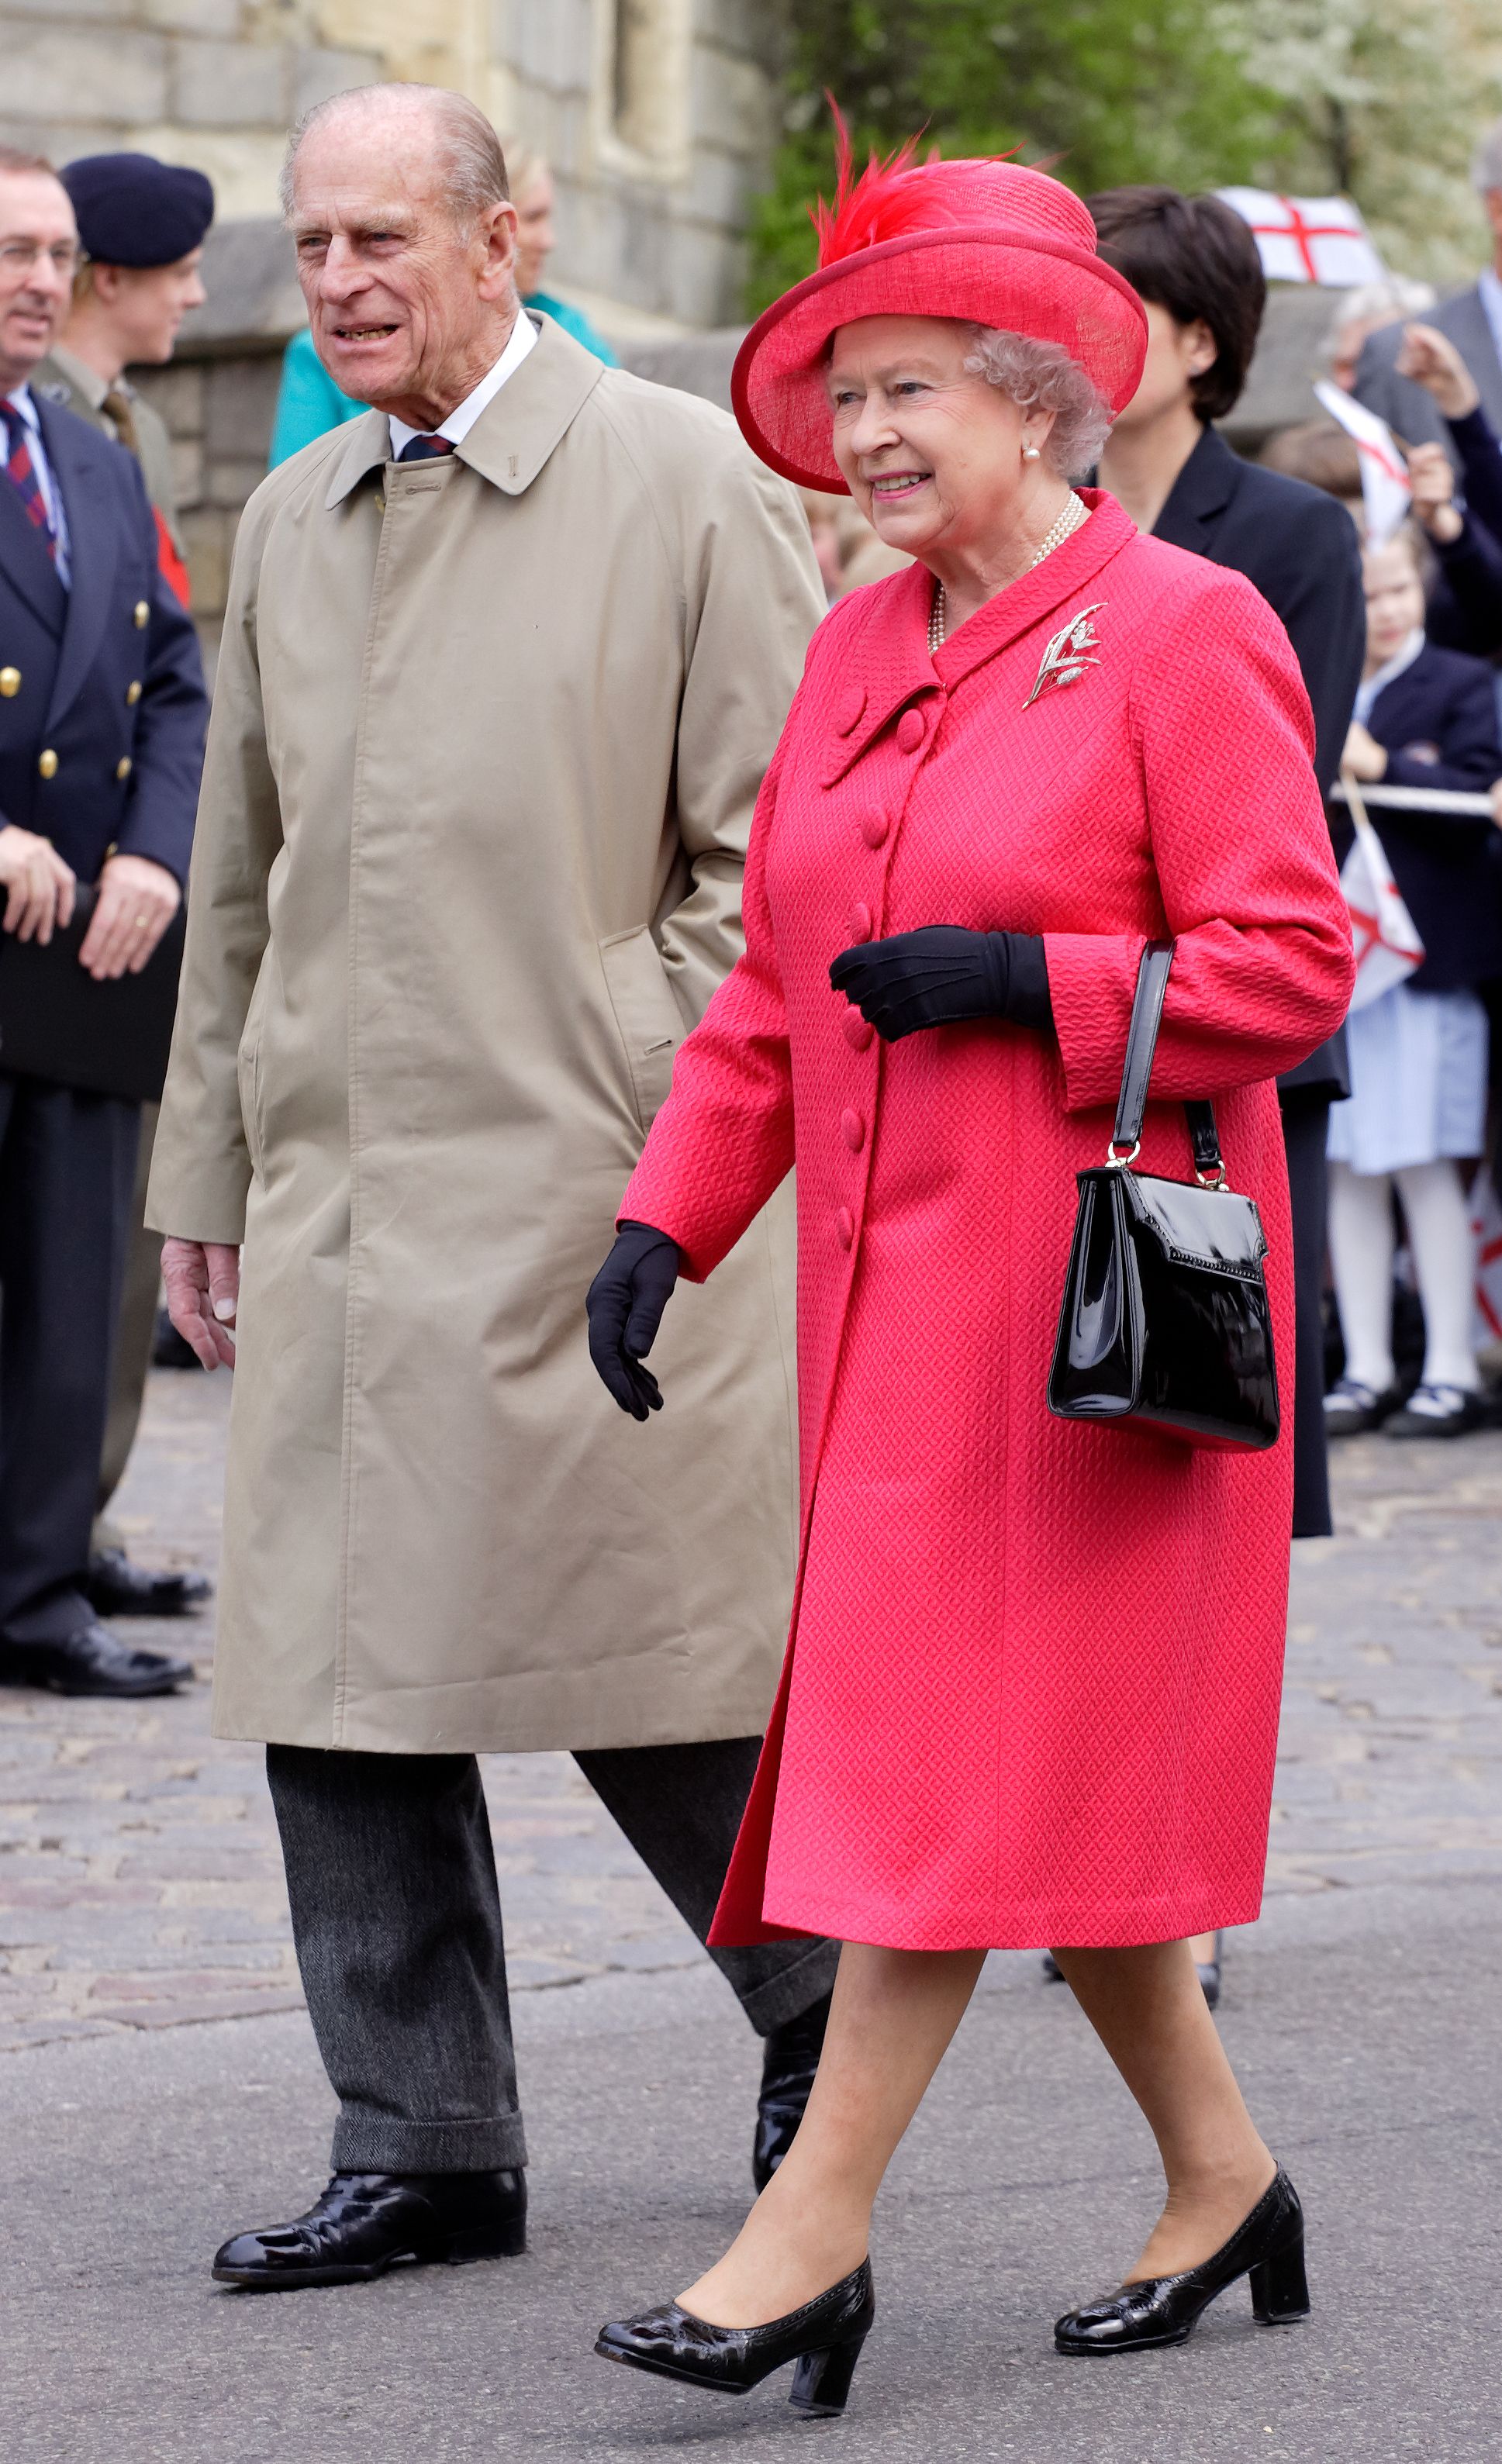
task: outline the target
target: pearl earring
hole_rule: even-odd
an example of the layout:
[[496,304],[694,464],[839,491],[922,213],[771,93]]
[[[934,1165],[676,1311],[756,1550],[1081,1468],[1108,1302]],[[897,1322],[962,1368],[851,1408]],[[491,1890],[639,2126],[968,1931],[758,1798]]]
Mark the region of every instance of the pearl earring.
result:
[[1025,444],[1022,449],[1022,458],[1028,460],[1040,458],[1040,449],[1031,444]]

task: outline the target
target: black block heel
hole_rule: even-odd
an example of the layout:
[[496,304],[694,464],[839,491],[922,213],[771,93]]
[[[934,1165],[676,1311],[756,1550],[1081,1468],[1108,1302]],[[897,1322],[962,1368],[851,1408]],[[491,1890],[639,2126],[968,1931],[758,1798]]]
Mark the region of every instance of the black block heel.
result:
[[1281,2253],[1249,2268],[1249,2286],[1254,2315],[1260,2323],[1274,2324],[1306,2319],[1311,2310],[1305,2265],[1303,2233],[1300,2228],[1295,2239]]
[[865,2338],[861,2336],[819,2352],[806,2353],[800,2358],[795,2370],[789,2399],[792,2409],[811,2417],[838,2416],[844,2411]]
[[674,2302],[603,2327],[593,2350],[605,2359],[707,2388],[742,2395],[787,2363],[796,2365],[790,2398],[791,2407],[807,2417],[835,2416],[844,2411],[860,2351],[874,2319],[874,2299],[869,2259],[847,2277],[793,2313],[751,2328],[728,2328],[699,2320]]
[[1295,2189],[1280,2167],[1266,2193],[1222,2248],[1201,2265],[1174,2276],[1136,2281],[1060,2319],[1055,2325],[1055,2349],[1069,2355],[1112,2354],[1182,2343],[1212,2300],[1242,2275],[1248,2277],[1255,2317],[1263,2323],[1292,2321],[1308,2316],[1310,2307],[1305,2277],[1303,2216]]

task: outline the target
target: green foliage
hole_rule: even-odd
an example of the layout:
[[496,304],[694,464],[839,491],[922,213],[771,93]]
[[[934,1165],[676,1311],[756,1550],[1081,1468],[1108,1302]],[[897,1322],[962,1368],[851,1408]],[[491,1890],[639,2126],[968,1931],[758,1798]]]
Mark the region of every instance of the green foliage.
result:
[[832,91],[850,122],[859,160],[872,144],[884,148],[924,127],[946,155],[1016,152],[1024,162],[1044,163],[1081,193],[1127,181],[1160,180],[1189,188],[1247,179],[1267,148],[1274,127],[1271,99],[1248,76],[1232,0],[784,0],[784,133],[776,157],[772,187],[753,211],[750,305],[753,312],[811,268],[815,254],[806,204],[832,182],[832,134],[822,94]]

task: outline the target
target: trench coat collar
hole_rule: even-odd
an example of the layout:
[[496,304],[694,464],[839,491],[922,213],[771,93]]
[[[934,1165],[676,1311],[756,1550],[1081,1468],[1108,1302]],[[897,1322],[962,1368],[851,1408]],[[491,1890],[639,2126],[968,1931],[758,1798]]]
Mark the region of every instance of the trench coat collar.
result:
[[834,785],[906,703],[926,691],[953,691],[963,679],[1068,603],[1071,614],[1084,610],[1091,586],[1109,562],[1137,534],[1135,525],[1114,497],[1102,490],[1080,489],[1093,517],[1040,564],[1006,587],[972,616],[931,657],[926,641],[934,586],[926,568],[917,564],[892,583],[851,650],[850,679],[835,705],[833,734],[822,767],[825,785]]
[[[508,495],[520,495],[536,478],[606,370],[604,364],[545,315],[532,312],[540,332],[537,345],[495,395],[453,454]],[[327,509],[335,508],[373,471],[390,461],[390,426],[386,414],[370,409],[342,431],[343,443],[334,458],[324,501]]]

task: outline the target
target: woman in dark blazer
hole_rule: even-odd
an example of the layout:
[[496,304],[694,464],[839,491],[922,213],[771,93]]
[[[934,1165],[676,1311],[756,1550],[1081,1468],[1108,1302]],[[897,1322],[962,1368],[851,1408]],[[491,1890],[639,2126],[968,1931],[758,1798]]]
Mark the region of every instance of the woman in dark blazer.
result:
[[[1316,723],[1315,772],[1326,794],[1336,780],[1360,674],[1365,633],[1358,541],[1350,517],[1336,500],[1308,484],[1241,460],[1209,424],[1229,412],[1242,391],[1260,326],[1267,290],[1254,238],[1240,217],[1214,196],[1186,197],[1167,187],[1133,187],[1105,191],[1089,199],[1105,259],[1125,275],[1146,304],[1150,336],[1143,384],[1113,429],[1100,463],[1100,478],[1144,531],[1248,576],[1279,616],[1298,660]],[[1343,1042],[1338,1036],[1279,1083],[1292,1206],[1296,1285],[1294,1537],[1328,1535],[1331,1526],[1323,1419],[1322,1294],[1326,1203],[1325,1151],[1330,1104],[1348,1091]]]

